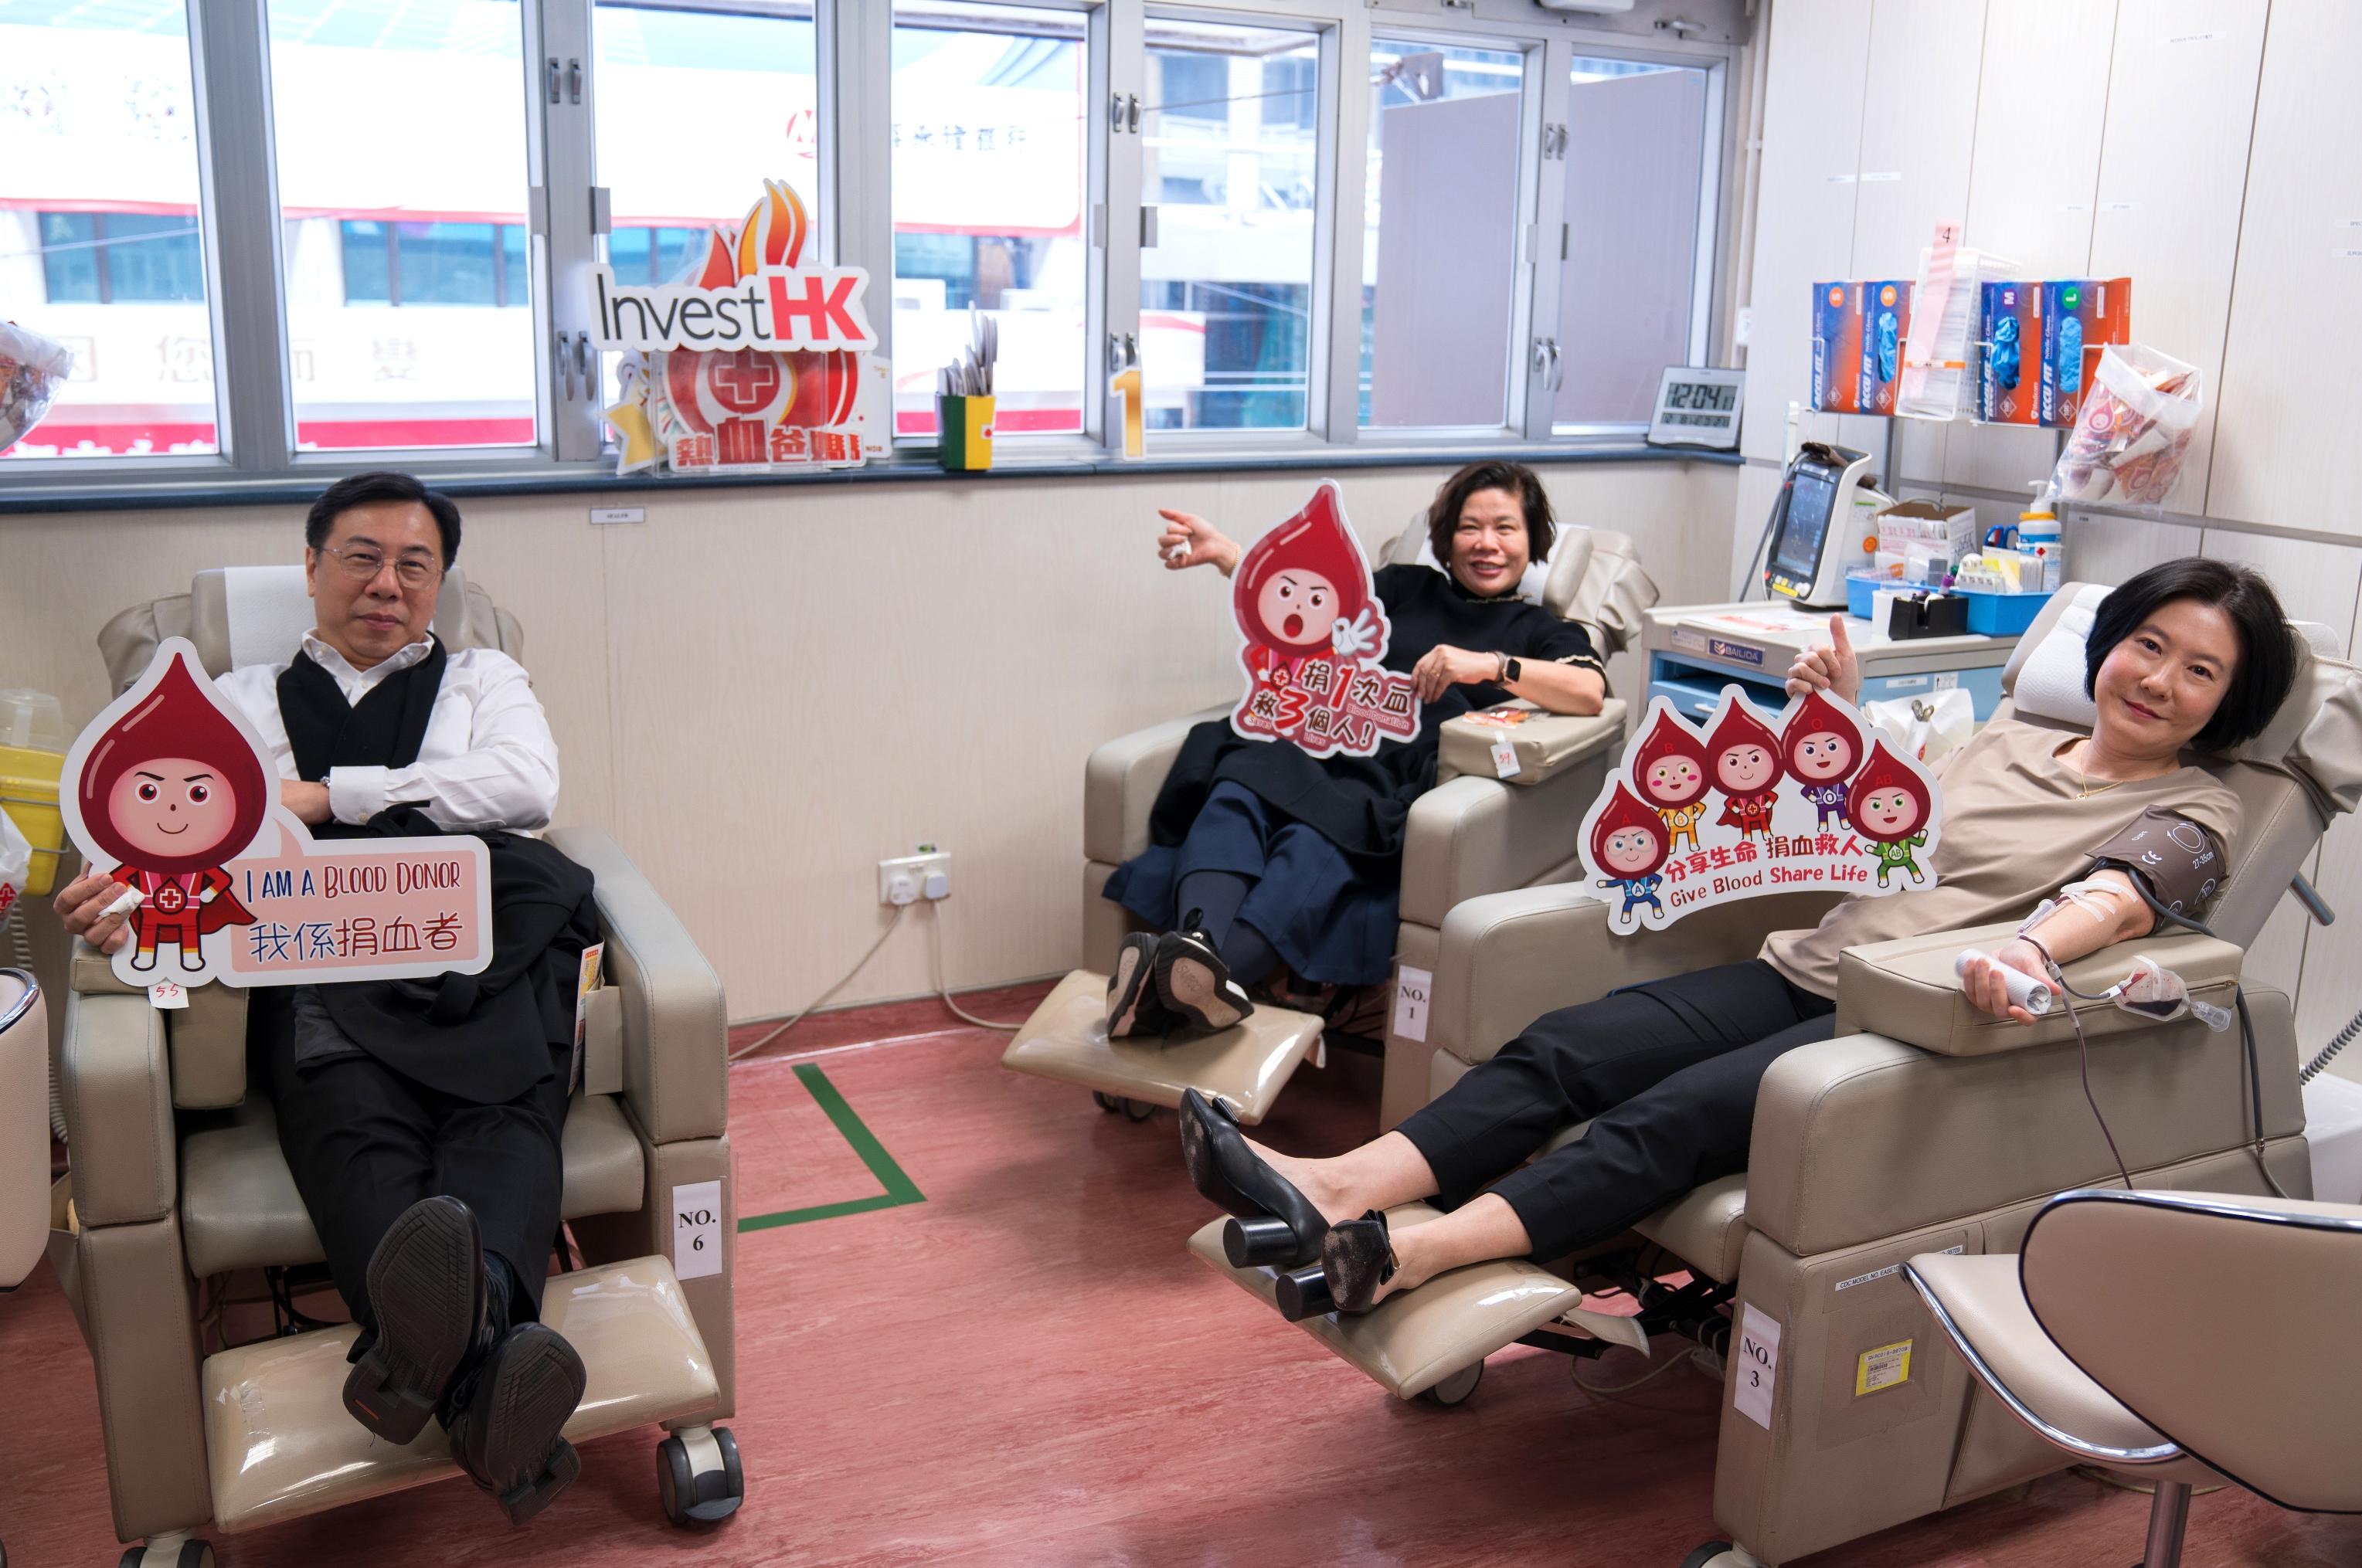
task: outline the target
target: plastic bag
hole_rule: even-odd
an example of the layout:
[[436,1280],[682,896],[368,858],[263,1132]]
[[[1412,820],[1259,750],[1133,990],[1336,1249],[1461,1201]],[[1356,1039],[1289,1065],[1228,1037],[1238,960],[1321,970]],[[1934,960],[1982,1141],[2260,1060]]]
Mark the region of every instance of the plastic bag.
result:
[[1863,705],[1860,711],[1897,751],[1923,762],[1932,762],[1966,744],[1974,731],[1973,701],[1969,693],[1956,686],[1935,691],[1926,696],[1874,701]]
[[71,374],[73,362],[72,352],[51,339],[13,323],[0,322],[0,450],[5,450],[45,418],[61,384]]
[[2047,499],[2077,502],[2162,505],[2181,476],[2182,461],[2203,405],[2201,373],[2195,367],[2138,344],[2103,347],[2093,384],[2052,476]]

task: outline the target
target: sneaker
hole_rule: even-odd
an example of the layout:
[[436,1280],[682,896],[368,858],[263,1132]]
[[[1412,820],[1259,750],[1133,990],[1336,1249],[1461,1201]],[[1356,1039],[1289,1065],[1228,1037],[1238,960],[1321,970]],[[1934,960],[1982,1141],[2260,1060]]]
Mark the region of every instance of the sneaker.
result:
[[1199,912],[1193,909],[1183,922],[1184,928],[1159,938],[1154,961],[1156,989],[1164,1005],[1197,1029],[1211,1032],[1233,1026],[1253,1013],[1255,1004],[1231,977],[1209,935],[1198,927]]

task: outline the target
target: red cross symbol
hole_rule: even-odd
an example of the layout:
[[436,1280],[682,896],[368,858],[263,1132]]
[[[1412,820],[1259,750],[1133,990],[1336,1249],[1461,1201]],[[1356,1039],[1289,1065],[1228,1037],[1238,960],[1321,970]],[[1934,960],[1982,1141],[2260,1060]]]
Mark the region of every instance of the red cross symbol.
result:
[[780,371],[775,356],[745,348],[725,356],[716,356],[707,367],[707,378],[718,402],[734,413],[752,413],[767,406],[780,387]]

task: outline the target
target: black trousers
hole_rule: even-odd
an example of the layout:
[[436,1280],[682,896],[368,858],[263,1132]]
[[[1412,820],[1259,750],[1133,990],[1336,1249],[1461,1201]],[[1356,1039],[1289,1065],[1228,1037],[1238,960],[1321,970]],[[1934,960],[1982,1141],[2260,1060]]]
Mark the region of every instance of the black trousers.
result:
[[[1614,1236],[1698,1185],[1746,1168],[1759,1081],[1773,1059],[1794,1047],[1833,1036],[1835,1003],[1794,986],[1760,959],[1650,981],[1546,1015],[1397,1128],[1421,1152],[1439,1181],[1442,1203],[1454,1208],[1489,1187],[1510,1204],[1532,1239],[1534,1257],[1553,1258]],[[1584,1119],[1593,1124],[1576,1142],[1525,1164],[1558,1130]]]
[[520,1288],[511,1314],[515,1321],[535,1318],[560,1217],[563,1175],[561,1136],[568,1102],[569,1050],[553,1051],[553,1076],[505,1104],[465,1102],[419,1084],[354,1046],[323,1055],[317,1032],[326,1014],[314,1013],[300,1034],[283,1002],[267,1023],[259,1021],[253,1053],[274,1102],[281,1147],[323,1246],[335,1282],[355,1321],[374,1332],[365,1275],[373,1251],[395,1218],[421,1198],[446,1194],[465,1201],[477,1217],[484,1250],[503,1259]]

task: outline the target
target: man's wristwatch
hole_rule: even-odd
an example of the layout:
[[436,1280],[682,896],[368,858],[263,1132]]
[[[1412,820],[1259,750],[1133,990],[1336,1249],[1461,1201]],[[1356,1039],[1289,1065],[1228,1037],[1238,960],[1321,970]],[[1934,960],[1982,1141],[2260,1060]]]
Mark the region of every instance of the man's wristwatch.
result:
[[1520,661],[1514,657],[1505,657],[1502,663],[1502,680],[1506,683],[1517,683],[1522,679]]

